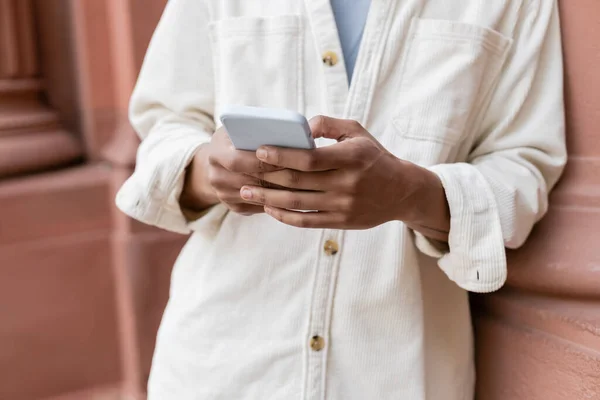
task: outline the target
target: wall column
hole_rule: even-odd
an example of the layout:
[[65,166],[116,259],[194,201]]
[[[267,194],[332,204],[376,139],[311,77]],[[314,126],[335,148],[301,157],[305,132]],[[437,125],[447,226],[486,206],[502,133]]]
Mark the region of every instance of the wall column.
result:
[[[75,50],[78,55],[77,61],[82,67],[79,72],[80,102],[83,106],[82,120],[91,137],[106,138],[94,141],[103,145],[92,148],[92,154],[111,169],[111,194],[109,200],[113,204],[117,190],[132,173],[139,140],[129,123],[127,113],[129,101],[148,43],[167,0],[107,0],[100,2],[69,0],[75,26]],[[139,223],[112,207],[111,223],[112,229],[111,239],[112,251],[111,255],[119,320],[120,360],[123,374],[122,391],[133,399],[143,398],[153,353],[156,334],[168,296],[168,290],[172,265],[186,238]],[[106,89],[107,83],[99,71],[111,77],[110,90]],[[91,54],[104,61],[100,64],[92,59]],[[103,35],[104,41],[97,40],[98,35]]]
[[62,128],[58,113],[43,102],[44,81],[40,75],[38,56],[37,34],[32,0],[0,0],[0,178],[20,174],[46,170],[75,161],[82,156],[81,146],[76,137]]
[[555,400],[600,399],[600,142],[597,137],[600,124],[600,51],[597,44],[600,39],[600,3],[596,0],[561,0],[560,5],[563,32],[569,160],[563,179],[552,194],[549,213],[535,229],[530,239],[521,250],[509,252],[509,276],[506,288],[494,295],[474,297],[478,371],[478,400]]

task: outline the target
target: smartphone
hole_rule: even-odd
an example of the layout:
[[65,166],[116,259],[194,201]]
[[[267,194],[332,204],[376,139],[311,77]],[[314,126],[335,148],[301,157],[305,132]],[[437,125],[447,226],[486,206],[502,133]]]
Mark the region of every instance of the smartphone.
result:
[[222,110],[220,119],[236,149],[241,150],[255,151],[260,147],[266,145],[280,147],[302,149],[315,149],[315,143],[307,119],[302,115],[293,111],[282,109],[255,107],[236,105],[227,105]]

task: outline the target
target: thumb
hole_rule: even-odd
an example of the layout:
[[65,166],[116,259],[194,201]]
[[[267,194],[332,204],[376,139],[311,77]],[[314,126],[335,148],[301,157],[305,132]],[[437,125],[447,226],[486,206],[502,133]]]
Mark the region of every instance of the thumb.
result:
[[322,138],[333,139],[339,142],[356,137],[362,137],[369,133],[355,120],[340,119],[319,115],[310,119],[309,124],[313,138]]

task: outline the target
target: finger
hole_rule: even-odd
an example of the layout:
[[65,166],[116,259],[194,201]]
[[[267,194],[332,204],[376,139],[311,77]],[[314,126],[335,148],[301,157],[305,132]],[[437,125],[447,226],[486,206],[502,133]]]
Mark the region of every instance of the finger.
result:
[[346,143],[340,143],[328,146],[310,150],[304,150],[266,146],[259,149],[256,153],[257,159],[261,160],[266,164],[277,166],[281,169],[285,168],[294,170],[311,172],[324,171],[342,168],[351,164],[357,158],[356,146],[352,146],[350,142]]
[[[241,189],[242,185],[237,187],[229,187],[221,189],[216,189],[216,194],[220,201],[231,205],[236,204],[251,204],[258,205],[256,204],[263,205],[256,202],[251,202],[246,200],[242,198],[241,193]],[[256,187],[255,185],[250,187]]]
[[228,147],[209,155],[209,162],[213,165],[219,165],[231,172],[242,173],[269,172],[281,169],[281,167],[271,165],[257,158],[254,152],[237,150]]
[[288,225],[303,228],[336,229],[340,228],[343,224],[343,217],[341,214],[330,212],[309,212],[307,213],[266,206],[264,209],[267,214],[281,222]]
[[336,170],[312,172],[307,172],[289,169],[283,169],[283,170],[265,173],[251,174],[255,177],[275,187],[301,190],[322,191],[330,191],[341,190],[346,179],[342,171]]
[[228,204],[226,203],[229,209],[234,212],[246,216],[248,216],[260,213],[264,213],[264,208],[265,207],[251,204],[242,204],[244,203],[236,204]]
[[338,119],[320,115],[310,119],[309,124],[312,134],[314,138],[325,138],[337,140],[339,142],[352,138],[364,136],[368,134],[361,124],[354,120],[346,119]]
[[280,190],[249,186],[246,186],[241,189],[240,194],[243,200],[252,203],[286,209],[312,211],[312,210],[323,211],[330,211],[334,209],[340,209],[335,198],[331,196],[331,193],[317,192]]
[[259,178],[244,174],[232,172],[220,166],[217,166],[211,169],[209,177],[210,183],[216,190],[228,190],[233,189],[237,190],[245,185],[261,185]]
[[220,166],[218,166],[213,168],[209,177],[211,186],[217,190],[223,191],[232,190],[239,196],[239,192],[240,188],[246,185],[267,187],[268,188],[278,188],[282,189],[283,187],[277,185],[263,180],[260,177],[261,173],[257,173],[256,176],[245,174],[231,172]]

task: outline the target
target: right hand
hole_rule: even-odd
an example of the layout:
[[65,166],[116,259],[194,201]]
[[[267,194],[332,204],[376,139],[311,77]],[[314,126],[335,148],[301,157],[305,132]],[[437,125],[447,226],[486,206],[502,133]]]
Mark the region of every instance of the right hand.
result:
[[240,195],[240,190],[244,185],[261,186],[266,185],[261,180],[247,174],[277,171],[281,168],[264,163],[257,158],[255,152],[236,150],[224,128],[220,127],[213,135],[210,143],[202,146],[197,152],[187,171],[184,188],[180,200],[182,206],[193,211],[200,211],[220,202],[227,206],[230,210],[243,215],[251,215],[264,212],[265,207],[245,202]]

